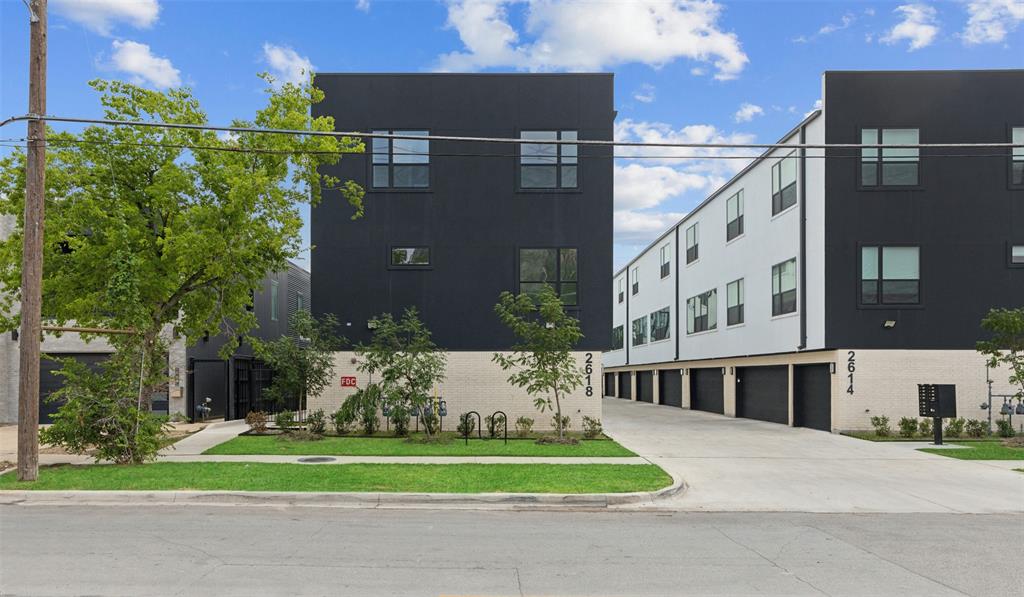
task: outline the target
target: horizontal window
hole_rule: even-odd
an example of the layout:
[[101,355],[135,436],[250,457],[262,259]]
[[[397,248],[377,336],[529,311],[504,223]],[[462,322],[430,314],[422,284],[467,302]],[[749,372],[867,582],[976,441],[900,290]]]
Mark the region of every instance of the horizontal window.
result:
[[776,316],[795,312],[797,308],[796,275],[796,259],[794,258],[772,267],[772,315]]
[[[861,148],[861,183],[863,187],[886,186],[916,186],[919,182],[919,148],[881,147],[883,148]],[[919,129],[862,129],[861,144],[884,145],[915,145],[919,143]]]
[[743,234],[743,219],[744,215],[743,192],[741,189],[740,191],[728,198],[726,202],[727,220],[727,242]]
[[623,332],[624,332],[623,326],[619,326],[613,327],[611,336],[612,342],[611,350],[617,350],[622,349],[624,344]]
[[578,305],[578,297],[577,248],[531,248],[529,249],[520,249],[519,270],[520,292],[534,296],[538,294],[545,285],[551,286],[560,297],[564,305]]
[[429,266],[431,262],[430,259],[430,249],[426,247],[393,247],[391,251],[390,265],[395,266],[406,266],[410,267],[423,266]]
[[794,152],[772,165],[772,216],[777,214],[796,204],[797,198],[797,159]]
[[736,325],[744,322],[744,279],[739,279],[732,282],[727,285],[727,325]]
[[690,334],[717,329],[717,290],[713,289],[691,298],[687,300],[687,333]]
[[652,341],[664,340],[670,337],[670,311],[667,307],[655,312],[650,315],[650,333]]
[[632,330],[631,345],[634,346],[642,345],[647,343],[647,329],[648,321],[647,317],[642,317],[632,321]]
[[[429,162],[429,139],[408,139],[373,138],[371,143],[372,151],[372,187],[377,188],[425,188],[429,186],[430,171]],[[373,133],[409,136],[428,136],[428,131],[392,130],[374,130]]]
[[[574,144],[540,143],[522,143],[520,147],[520,187],[524,189],[567,188],[578,188],[578,146]],[[575,141],[578,137],[576,131],[523,131],[519,137],[525,141]]]
[[863,246],[861,252],[861,277],[860,302],[865,305],[880,304],[919,304],[920,297],[919,248],[910,246]]

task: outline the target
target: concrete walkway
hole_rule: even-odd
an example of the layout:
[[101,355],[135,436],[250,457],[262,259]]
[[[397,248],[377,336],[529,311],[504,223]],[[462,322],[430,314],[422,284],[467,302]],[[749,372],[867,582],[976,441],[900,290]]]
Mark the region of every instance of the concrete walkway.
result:
[[604,426],[607,433],[628,448],[685,481],[688,490],[656,505],[664,508],[707,511],[891,512],[958,512],[969,513],[1024,512],[1024,474],[978,461],[967,461],[929,454],[887,443],[871,442],[824,432],[611,398],[603,400]]
[[208,424],[204,429],[185,438],[160,451],[159,455],[198,455],[210,448],[230,440],[249,429],[248,425],[242,420],[228,421]]

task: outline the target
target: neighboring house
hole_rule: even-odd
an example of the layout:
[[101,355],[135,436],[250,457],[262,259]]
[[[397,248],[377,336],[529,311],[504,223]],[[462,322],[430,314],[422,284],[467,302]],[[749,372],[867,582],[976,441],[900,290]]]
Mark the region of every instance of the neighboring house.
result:
[[[960,416],[986,419],[979,405],[987,398],[986,367],[973,348],[982,334],[979,323],[990,308],[1024,306],[1024,149],[833,148],[828,150],[783,148],[765,152],[614,275],[611,349],[604,354],[604,394],[830,431],[869,427],[872,415],[918,416],[917,384],[956,383]],[[782,138],[781,144],[1024,143],[1024,70],[1008,71],[870,72],[825,72],[822,105]],[[990,373],[995,393],[1010,390],[1005,371]]]
[[[539,416],[527,394],[505,382],[508,374],[491,361],[494,352],[508,350],[516,340],[493,312],[501,291],[535,291],[548,282],[561,294],[568,310],[580,320],[584,337],[575,354],[581,367],[590,361],[592,374],[562,405],[578,430],[582,415],[600,416],[599,352],[607,347],[611,309],[606,298],[611,287],[613,186],[611,148],[571,144],[557,145],[530,144],[534,140],[612,140],[614,115],[612,74],[317,74],[315,82],[327,98],[313,108],[313,116],[333,116],[336,130],[375,131],[411,136],[433,135],[520,138],[523,144],[475,143],[410,139],[366,139],[366,155],[348,155],[326,172],[343,180],[353,179],[366,187],[365,216],[352,221],[352,209],[335,193],[325,193],[324,200],[311,210],[313,314],[335,314],[349,342],[369,341],[368,319],[385,312],[400,316],[405,308],[415,306],[448,358],[447,379],[436,390],[445,399],[450,418],[473,409],[485,416],[500,409],[510,416]],[[363,387],[371,379],[358,371],[354,352],[338,353],[336,375]],[[337,380],[311,405],[332,411],[354,390]]]

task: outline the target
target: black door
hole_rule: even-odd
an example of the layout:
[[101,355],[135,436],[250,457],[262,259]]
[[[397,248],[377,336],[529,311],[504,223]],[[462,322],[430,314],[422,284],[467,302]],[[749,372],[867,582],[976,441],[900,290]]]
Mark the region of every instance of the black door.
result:
[[618,397],[624,399],[632,399],[630,372],[623,372],[619,374],[619,388]]
[[789,424],[788,401],[788,366],[771,366],[769,367],[747,367],[737,368],[736,385],[736,399],[737,417],[742,417],[783,424]]
[[682,376],[680,370],[660,370],[658,375],[659,397],[660,404],[675,407],[681,407],[682,403]]
[[637,371],[637,400],[644,402],[653,403],[653,371]]
[[[228,395],[228,361],[216,360],[194,360],[193,365],[193,400],[194,408],[203,405],[209,406],[212,410],[205,416],[209,418],[218,418],[225,417],[227,413]],[[192,416],[198,416],[198,409]],[[209,403],[205,400],[210,397]]]
[[604,373],[604,385],[603,394],[604,396],[613,397],[615,396],[615,373]]
[[690,369],[691,397],[691,409],[724,414],[724,384],[722,368],[707,368],[705,369]]
[[39,411],[39,423],[52,423],[52,415],[57,411],[63,402],[52,402],[48,400],[49,396],[63,387],[65,378],[57,372],[63,368],[63,364],[55,359],[72,358],[86,365],[93,371],[98,371],[100,364],[111,356],[105,353],[66,353],[44,355],[40,360]]
[[826,431],[831,431],[831,376],[829,364],[797,365],[794,370],[794,425]]

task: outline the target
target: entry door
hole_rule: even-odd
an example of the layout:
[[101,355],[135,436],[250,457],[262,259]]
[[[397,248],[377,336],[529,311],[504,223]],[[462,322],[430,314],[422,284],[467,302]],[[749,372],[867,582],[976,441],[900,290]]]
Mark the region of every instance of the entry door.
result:
[[829,364],[813,364],[811,365],[799,365],[794,368],[794,426],[805,427],[826,431],[831,431],[831,373]]
[[653,371],[637,371],[637,400],[644,402],[653,403]]
[[[206,404],[212,409],[206,418],[220,418],[226,416],[228,399],[227,392],[228,375],[227,362],[219,360],[203,361],[196,360],[193,364],[193,376],[194,406]],[[210,403],[205,402],[207,397],[211,399]],[[197,412],[192,414],[197,417]]]
[[682,403],[682,376],[680,370],[660,370],[658,375],[659,397],[660,404],[670,406],[681,407]]
[[724,413],[724,380],[721,368],[707,368],[705,369],[690,369],[691,397],[691,409],[722,414]]
[[747,367],[737,368],[736,384],[737,400],[737,417],[742,417],[783,424],[789,424],[788,391],[788,366],[772,366],[770,367]]

